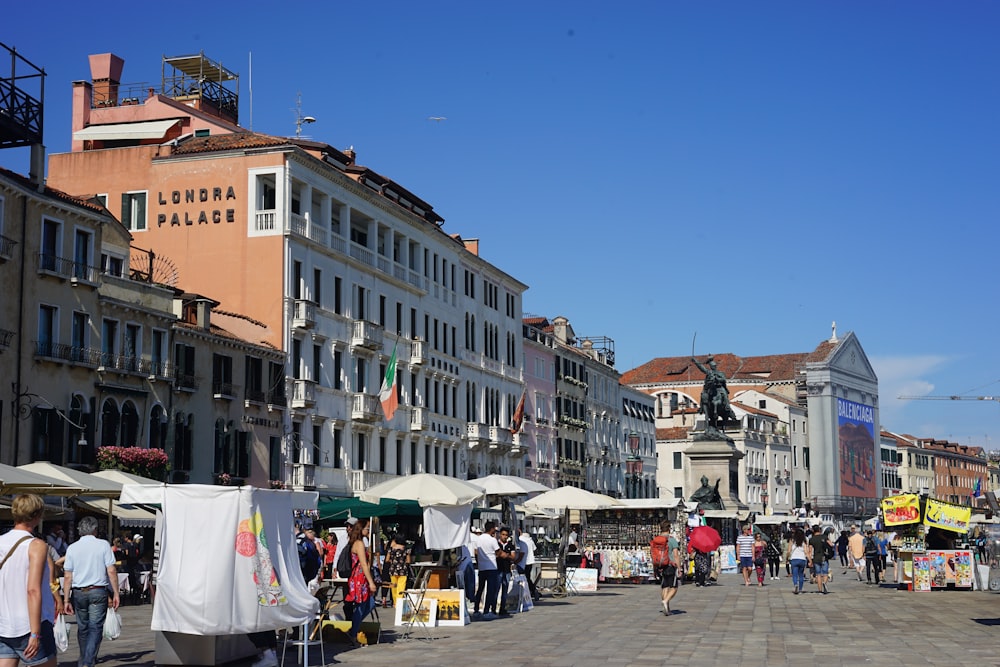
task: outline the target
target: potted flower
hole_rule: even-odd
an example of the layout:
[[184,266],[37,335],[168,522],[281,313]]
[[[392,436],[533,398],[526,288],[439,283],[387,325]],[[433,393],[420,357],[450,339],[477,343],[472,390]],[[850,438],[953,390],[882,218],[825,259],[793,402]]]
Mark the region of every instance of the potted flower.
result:
[[160,481],[164,481],[169,468],[169,461],[166,453],[160,449],[148,449],[140,447],[134,447],[105,446],[97,448],[97,461],[100,469],[118,469],[128,473]]

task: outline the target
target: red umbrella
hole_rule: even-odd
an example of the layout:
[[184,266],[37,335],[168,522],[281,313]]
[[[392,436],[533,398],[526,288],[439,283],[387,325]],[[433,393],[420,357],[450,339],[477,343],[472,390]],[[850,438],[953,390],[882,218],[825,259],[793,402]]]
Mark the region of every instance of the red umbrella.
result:
[[709,526],[699,526],[692,529],[689,536],[689,543],[691,547],[703,553],[709,553],[718,549],[721,544],[721,537],[717,530]]

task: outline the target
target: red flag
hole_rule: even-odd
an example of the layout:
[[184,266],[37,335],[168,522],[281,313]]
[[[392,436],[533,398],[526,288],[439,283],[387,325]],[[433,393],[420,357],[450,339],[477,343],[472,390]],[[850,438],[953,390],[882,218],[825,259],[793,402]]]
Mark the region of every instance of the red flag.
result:
[[523,391],[515,410],[511,421],[510,428],[512,434],[515,434],[519,432],[523,424],[524,418],[525,391]]

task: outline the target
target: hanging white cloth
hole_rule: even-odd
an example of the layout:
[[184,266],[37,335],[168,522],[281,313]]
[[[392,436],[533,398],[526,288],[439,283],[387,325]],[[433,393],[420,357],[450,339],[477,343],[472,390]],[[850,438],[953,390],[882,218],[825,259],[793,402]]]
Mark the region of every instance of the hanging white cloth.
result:
[[319,602],[308,591],[299,568],[294,532],[292,493],[249,488],[205,485],[179,485],[163,487],[159,567],[156,578],[157,590],[151,625],[152,630],[201,635],[232,635],[301,625],[318,614]]
[[466,543],[470,533],[472,504],[457,506],[428,506],[423,509],[423,521],[425,546],[429,549],[447,549],[459,547]]

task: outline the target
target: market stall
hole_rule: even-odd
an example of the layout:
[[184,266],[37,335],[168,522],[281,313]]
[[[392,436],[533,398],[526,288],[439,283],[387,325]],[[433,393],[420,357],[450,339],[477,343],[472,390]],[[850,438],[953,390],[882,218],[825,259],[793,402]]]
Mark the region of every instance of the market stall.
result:
[[956,542],[969,531],[971,508],[913,494],[903,494],[882,499],[881,503],[884,523],[887,531],[894,533],[891,549],[895,564],[895,581],[900,588],[916,591],[930,591],[936,588],[954,587],[972,589],[975,577],[973,551],[969,549],[955,548]]
[[641,583],[654,577],[650,555],[650,541],[660,533],[660,523],[665,520],[676,521],[680,498],[666,499],[620,499],[621,506],[609,509],[587,512],[581,526],[584,563],[593,564],[599,580]]

